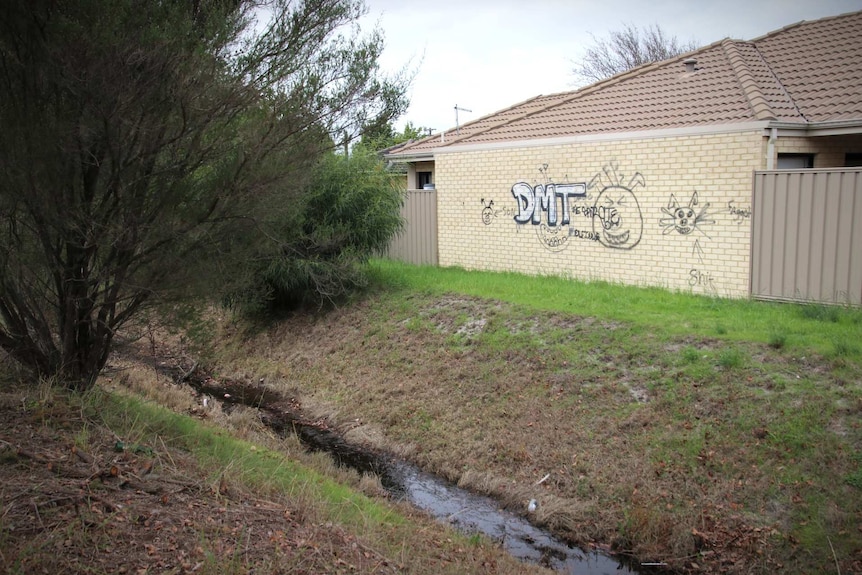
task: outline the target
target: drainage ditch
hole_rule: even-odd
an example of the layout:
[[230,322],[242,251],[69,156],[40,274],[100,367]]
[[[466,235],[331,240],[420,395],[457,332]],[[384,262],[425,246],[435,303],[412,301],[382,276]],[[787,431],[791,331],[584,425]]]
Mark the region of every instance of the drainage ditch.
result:
[[258,409],[264,423],[282,437],[294,433],[309,450],[328,452],[338,465],[377,475],[385,489],[396,499],[403,499],[466,534],[480,533],[498,542],[514,557],[572,575],[634,574],[640,572],[628,558],[607,555],[594,551],[586,551],[567,543],[515,513],[502,509],[494,499],[466,491],[391,455],[348,443],[337,432],[304,420],[299,416],[295,405],[277,393],[263,388],[238,382],[218,381],[191,373],[181,373],[176,369],[166,368],[174,379],[186,382],[198,392],[221,402],[224,406],[242,405]]

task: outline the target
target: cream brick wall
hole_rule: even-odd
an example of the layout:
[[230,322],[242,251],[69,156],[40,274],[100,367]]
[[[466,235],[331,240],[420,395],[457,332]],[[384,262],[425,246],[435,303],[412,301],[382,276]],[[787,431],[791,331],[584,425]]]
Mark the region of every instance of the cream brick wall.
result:
[[[573,144],[442,153],[436,156],[435,174],[438,197],[439,264],[477,269],[543,274],[666,288],[731,297],[748,296],[749,276],[752,171],[764,165],[764,140],[762,130],[738,133]],[[541,224],[518,224],[515,220],[525,205],[513,195],[513,185],[523,181],[532,188],[538,184],[586,182],[589,186],[586,197],[571,197],[569,225],[548,226],[548,212],[542,211]],[[673,217],[676,207],[692,209],[697,219],[685,226]],[[556,198],[558,214],[563,202]]]
[[846,152],[851,151],[857,153],[862,153],[862,136],[857,135],[812,138],[796,137],[780,137],[776,140],[775,151],[776,155],[787,153],[814,154],[814,168],[844,167]]

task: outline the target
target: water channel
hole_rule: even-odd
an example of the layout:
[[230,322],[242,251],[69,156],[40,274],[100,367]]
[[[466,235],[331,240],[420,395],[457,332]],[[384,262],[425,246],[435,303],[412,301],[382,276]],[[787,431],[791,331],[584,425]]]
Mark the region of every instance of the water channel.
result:
[[[304,421],[283,397],[273,391],[237,382],[223,382],[188,374],[179,374],[197,391],[223,403],[228,408],[233,405],[244,405],[258,409],[265,424],[281,435],[296,434],[309,450],[330,452],[337,464],[352,468],[362,473],[376,473],[384,487],[395,499],[403,499],[466,534],[480,533],[498,542],[513,556],[524,561],[539,564],[569,575],[616,575],[640,573],[623,559],[572,546],[544,530],[535,526],[522,516],[501,508],[494,499],[461,489],[408,463],[386,454],[353,445],[345,441],[338,433]],[[175,370],[173,376],[179,379]]]

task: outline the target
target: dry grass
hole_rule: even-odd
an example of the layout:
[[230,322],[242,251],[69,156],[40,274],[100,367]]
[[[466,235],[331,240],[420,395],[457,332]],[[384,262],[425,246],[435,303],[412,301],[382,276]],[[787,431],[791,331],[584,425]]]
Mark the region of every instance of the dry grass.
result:
[[[261,330],[242,332],[224,341],[217,355],[224,374],[264,378],[269,384],[297,394],[306,410],[328,419],[351,439],[395,452],[459,484],[494,496],[516,511],[534,497],[540,504],[537,520],[572,540],[630,550],[643,560],[666,562],[677,568],[729,573],[770,573],[781,568],[806,571],[834,566],[833,554],[824,544],[828,535],[845,572],[862,564],[862,551],[857,524],[862,508],[858,490],[843,479],[852,476],[862,441],[860,389],[845,382],[860,374],[853,362],[832,362],[813,353],[802,358],[764,344],[724,341],[698,334],[667,338],[622,322],[524,310],[504,303],[467,296],[382,295],[320,315],[299,315]],[[816,413],[831,412],[830,433],[819,428]],[[813,449],[799,434],[813,431],[821,444]],[[811,529],[813,515],[822,527]]]
[[[208,574],[295,573],[436,574],[545,572],[541,568],[526,566],[505,555],[493,542],[469,540],[405,507],[367,500],[330,479],[357,484],[367,493],[380,496],[380,481],[336,468],[327,455],[301,455],[308,467],[299,466],[279,448],[300,452],[296,440],[277,441],[262,430],[251,410],[200,410],[196,398],[183,397],[183,390],[153,375],[152,369],[126,366],[122,396],[100,390],[84,398],[59,394],[48,385],[25,385],[4,380],[0,400],[0,557],[3,573],[204,573]],[[170,401],[176,408],[192,410],[199,423],[132,400],[133,389],[150,397]],[[272,446],[240,441],[226,429],[260,439]]]

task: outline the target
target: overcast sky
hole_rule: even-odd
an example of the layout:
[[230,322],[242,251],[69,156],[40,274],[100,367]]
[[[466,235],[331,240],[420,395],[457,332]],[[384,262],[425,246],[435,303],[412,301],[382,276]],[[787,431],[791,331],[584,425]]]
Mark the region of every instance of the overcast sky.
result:
[[363,28],[377,22],[385,33],[386,47],[381,64],[390,73],[408,65],[417,71],[410,93],[411,104],[407,113],[396,124],[399,131],[407,121],[438,131],[456,126],[455,106],[471,110],[457,113],[460,125],[538,95],[575,89],[574,62],[598,39],[630,23],[640,28],[655,24],[684,43],[691,40],[702,46],[726,38],[749,40],[798,21],[816,19],[862,9],[862,0],[610,0],[365,0],[370,12],[362,22]]

